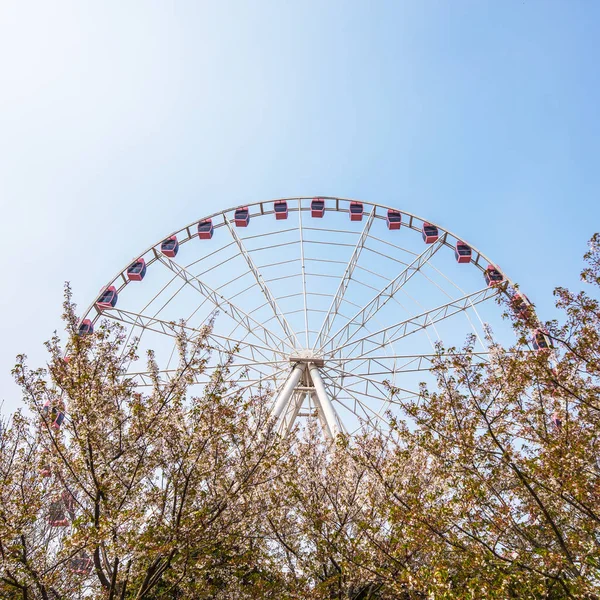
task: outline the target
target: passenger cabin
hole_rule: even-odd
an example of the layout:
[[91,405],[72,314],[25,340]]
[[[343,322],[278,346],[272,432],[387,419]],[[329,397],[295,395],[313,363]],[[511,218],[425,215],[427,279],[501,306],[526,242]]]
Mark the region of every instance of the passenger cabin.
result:
[[179,247],[178,241],[175,235],[164,240],[161,244],[161,251],[164,255],[168,257],[173,258],[177,255]]
[[361,221],[363,216],[363,203],[354,201],[350,203],[349,214],[351,221]]
[[75,519],[75,498],[73,494],[68,490],[64,490],[61,494],[61,499],[70,519],[73,520]]
[[492,265],[488,265],[488,266],[484,272],[484,278],[488,286],[498,285],[504,281],[504,277],[498,269]]
[[50,400],[47,400],[43,406],[42,413],[46,419],[50,422],[50,426],[55,429],[59,429],[62,424],[64,420],[64,413],[57,407],[51,405]]
[[77,336],[84,336],[93,334],[93,325],[90,319],[83,319],[79,325],[77,331]]
[[39,470],[39,474],[43,477],[50,477],[52,470],[50,464],[48,451],[44,451],[41,458],[41,462]]
[[236,210],[234,216],[234,222],[237,227],[247,227],[250,220],[250,216],[248,207],[241,207]]
[[518,318],[525,319],[529,317],[531,312],[531,303],[527,297],[520,292],[515,292],[510,301],[511,307],[515,314]]
[[456,261],[460,264],[465,264],[471,262],[472,254],[472,250],[470,246],[461,241],[457,241],[455,248],[455,257]]
[[199,239],[212,239],[214,228],[213,224],[211,219],[207,219],[202,221],[198,224],[198,235]]
[[77,557],[70,558],[69,564],[69,568],[73,573],[81,575],[86,575],[90,573],[92,566],[92,558],[85,553]]
[[558,413],[554,412],[551,417],[551,420],[553,424],[559,432],[561,431],[562,427],[562,420],[558,414]]
[[535,351],[539,351],[548,350],[552,348],[552,344],[550,339],[548,335],[542,329],[538,329],[534,331],[532,339],[532,345]]
[[63,527],[68,525],[68,521],[65,510],[64,503],[60,500],[56,500],[51,503],[49,507],[48,520],[49,525],[53,527]]
[[130,265],[127,269],[127,276],[130,281],[142,281],[146,273],[146,264],[144,258],[140,258]]
[[107,309],[114,308],[117,302],[118,297],[116,289],[113,285],[104,290],[99,297],[96,302],[96,308],[101,311]]
[[325,210],[325,202],[323,198],[314,198],[311,202],[311,216],[314,218],[323,218]]
[[402,219],[401,214],[398,210],[389,209],[387,213],[387,219],[386,217],[387,226],[389,230],[397,230],[401,228],[401,221]]
[[426,222],[422,226],[422,236],[425,243],[429,244],[433,243],[438,240],[439,236],[439,232],[437,227]]
[[283,200],[279,200],[274,203],[274,209],[276,220],[284,220],[288,218],[288,210],[287,201]]

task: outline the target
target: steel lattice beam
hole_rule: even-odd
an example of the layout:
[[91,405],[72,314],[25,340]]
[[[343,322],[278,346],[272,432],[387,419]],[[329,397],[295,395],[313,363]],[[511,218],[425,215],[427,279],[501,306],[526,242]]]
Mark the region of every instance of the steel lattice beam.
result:
[[242,242],[229,221],[224,215],[224,221],[244,258],[253,274],[258,286],[265,297],[282,329],[286,335],[286,344],[291,345],[287,340],[294,340],[299,348],[300,345],[295,333],[288,324],[283,312],[279,308],[275,299],[271,293],[262,276]]
[[[487,287],[474,293],[468,294],[458,299],[400,322],[358,339],[347,343],[337,348],[338,352],[345,349],[347,354],[356,351],[357,347],[361,345],[361,350],[356,357],[367,358],[370,353],[420,330],[430,326],[451,316],[498,295],[502,288],[497,287]],[[374,345],[370,350],[365,351],[365,343]]]
[[[249,315],[223,296],[214,290],[204,282],[192,274],[184,267],[164,255],[159,255],[159,260],[173,272],[215,305],[233,318],[245,328],[249,332],[261,339],[264,337],[264,342],[268,345],[270,344],[281,349],[283,345],[293,348],[289,343],[273,333],[269,330],[261,323]],[[262,337],[258,336],[258,332],[262,333]]]
[[351,280],[362,251],[368,238],[370,229],[375,217],[375,206],[373,206],[359,239],[349,260],[335,295],[332,301],[316,340],[313,349],[319,348],[325,344],[330,331],[343,299],[348,286]]
[[341,328],[318,349],[322,353],[332,353],[339,345],[348,343],[360,329],[364,327],[378,310],[382,308],[394,295],[397,291],[401,289],[440,248],[444,246],[446,236],[445,232],[438,241],[431,245],[391,281]]

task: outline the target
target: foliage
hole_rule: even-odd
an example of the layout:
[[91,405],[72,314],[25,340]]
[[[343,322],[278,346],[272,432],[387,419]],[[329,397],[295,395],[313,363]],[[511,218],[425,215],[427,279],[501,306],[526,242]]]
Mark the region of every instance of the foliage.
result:
[[[164,385],[152,355],[148,357],[154,385],[145,393],[124,375],[136,352],[119,327],[105,323],[93,337],[76,337],[74,309],[68,289],[64,310],[68,333],[68,362],[56,334],[48,344],[49,368],[30,370],[20,356],[14,371],[29,411],[14,414],[0,436],[0,595],[4,598],[312,598],[317,599],[600,598],[600,350],[600,236],[593,237],[582,276],[592,293],[556,289],[557,306],[564,318],[543,325],[555,348],[532,353],[527,344],[531,331],[541,327],[532,311],[514,315],[510,303],[505,304],[519,341],[512,349],[493,346],[489,363],[477,363],[470,339],[458,352],[440,347],[435,391],[423,386],[421,397],[408,401],[389,389],[405,418],[393,420],[390,432],[367,429],[351,439],[340,437],[332,444],[322,440],[317,423],[310,421],[304,431],[284,440],[270,433],[269,397],[243,397],[229,378],[229,361],[216,370],[198,398],[190,392],[198,374],[207,367],[209,327],[190,340],[182,330],[178,339],[180,363],[176,377]],[[57,431],[43,405],[66,409],[67,419]],[[73,558],[90,557],[90,573],[73,573]],[[58,505],[69,526],[51,526],[49,520]]]

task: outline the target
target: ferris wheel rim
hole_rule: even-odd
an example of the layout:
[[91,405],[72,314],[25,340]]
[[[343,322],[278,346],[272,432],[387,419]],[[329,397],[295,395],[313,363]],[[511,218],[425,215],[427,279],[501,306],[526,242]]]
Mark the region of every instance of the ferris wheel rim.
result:
[[[224,216],[224,222],[216,224],[215,229],[226,225],[225,215],[233,212],[242,207],[252,208],[258,206],[262,208],[259,214],[250,214],[250,217],[274,215],[274,209],[265,211],[262,207],[266,204],[273,204],[277,201],[287,201],[285,202],[319,199],[336,201],[335,209],[326,206],[326,210],[334,210],[338,212],[349,212],[348,209],[339,208],[339,202],[358,203],[387,211],[398,211],[401,215],[409,218],[409,224],[402,223],[402,227],[407,227],[415,231],[421,231],[412,225],[413,219],[420,223],[434,225],[442,233],[458,242],[462,242],[468,245],[477,255],[477,260],[470,263],[481,271],[485,272],[485,267],[479,264],[479,258],[483,259],[488,265],[492,265],[498,268],[498,264],[494,262],[478,248],[467,241],[465,237],[460,237],[448,229],[434,222],[399,208],[365,200],[336,196],[314,195],[316,196],[300,196],[282,197],[235,205],[195,220],[161,238],[129,261],[124,268],[120,269],[100,290],[105,290],[119,281],[118,293],[131,283],[124,275],[131,264],[150,253],[155,252],[162,242],[173,236],[177,236],[183,232],[187,233],[188,237],[179,241],[180,246],[197,237],[198,233],[192,233],[191,228],[196,227],[201,223],[219,216]],[[91,313],[96,312],[90,320],[95,324],[102,316],[102,311],[95,310],[97,301],[93,300],[88,306],[80,320],[88,318]],[[512,288],[518,289],[518,285],[506,274],[504,270],[500,270],[504,278],[504,292],[507,296],[507,289]],[[154,257],[147,263],[149,267],[158,258]],[[386,219],[383,215],[376,215],[376,219]],[[447,241],[443,244],[450,248],[454,247]],[[300,210],[307,212],[311,210],[309,206]],[[289,208],[290,212],[298,211],[299,209]]]

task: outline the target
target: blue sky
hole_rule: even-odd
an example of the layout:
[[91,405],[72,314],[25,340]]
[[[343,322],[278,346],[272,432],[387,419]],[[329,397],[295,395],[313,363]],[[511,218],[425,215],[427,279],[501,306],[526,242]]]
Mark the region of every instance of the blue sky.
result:
[[578,273],[587,239],[599,228],[599,72],[600,4],[587,1],[509,1],[281,2],[35,2],[4,0],[0,6],[0,186],[3,289],[1,303],[0,396],[9,410],[19,405],[19,393],[8,375],[16,354],[25,351],[36,365],[44,361],[43,341],[59,326],[63,283],[70,280],[78,303],[85,307],[116,271],[165,234],[218,209],[279,196],[324,195],[355,197],[397,206],[437,222],[462,236],[495,260],[536,303],[541,317],[552,317],[552,289],[559,284],[579,286]]

